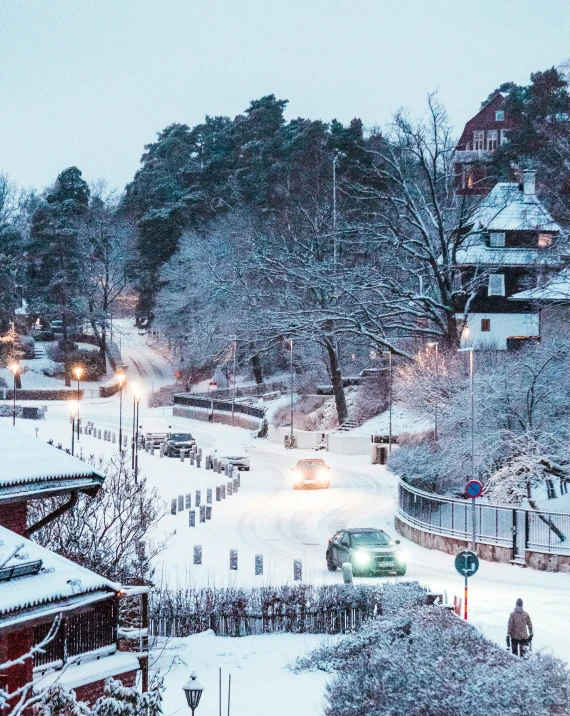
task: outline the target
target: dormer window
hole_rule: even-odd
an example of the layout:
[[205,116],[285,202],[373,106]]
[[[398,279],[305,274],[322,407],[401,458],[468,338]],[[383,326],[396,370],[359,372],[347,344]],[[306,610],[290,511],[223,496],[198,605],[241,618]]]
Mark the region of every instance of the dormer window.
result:
[[493,248],[505,248],[505,232],[491,232],[490,235],[489,246]]
[[488,296],[505,296],[505,278],[504,274],[490,274],[488,284]]
[[504,110],[498,110],[496,111],[495,112],[495,121],[499,122],[500,121],[504,121]]
[[550,247],[553,243],[553,239],[552,235],[548,234],[539,234],[538,239],[538,246],[542,248]]
[[483,130],[473,131],[473,151],[484,151],[484,145],[485,133]]

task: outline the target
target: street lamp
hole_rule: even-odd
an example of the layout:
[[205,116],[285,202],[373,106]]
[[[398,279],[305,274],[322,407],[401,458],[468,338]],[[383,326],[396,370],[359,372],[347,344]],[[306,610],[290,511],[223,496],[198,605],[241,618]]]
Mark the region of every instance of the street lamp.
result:
[[[392,423],[393,401],[393,360],[392,351],[390,347],[387,351],[382,351],[382,353],[388,353],[389,361],[389,444],[388,451],[391,455],[392,447]],[[372,358],[372,351],[370,355]],[[376,356],[375,352],[373,356]]]
[[142,395],[140,387],[136,386],[133,393],[134,401],[134,453],[133,464],[135,480],[135,484],[137,482],[138,474],[138,439],[139,417],[139,410],[140,400]]
[[122,394],[125,381],[126,377],[122,371],[117,371],[117,379],[120,388],[119,393],[120,408],[119,423],[119,452],[122,453]]
[[461,352],[468,352],[470,356],[469,361],[470,387],[471,417],[471,480],[475,479],[474,460],[474,425],[475,421],[474,408],[474,348],[472,347],[457,349]]
[[[434,423],[434,440],[437,441],[438,439],[438,409],[437,394],[436,396],[435,410]],[[427,347],[435,348],[435,352],[436,372],[438,368],[438,350],[439,342],[428,342]]]
[[82,375],[84,371],[81,366],[75,366],[72,371],[77,381],[77,438],[79,441],[79,431],[80,423],[79,414],[80,392],[80,380]]
[[70,413],[72,420],[72,432],[71,451],[72,457],[74,454],[75,427],[76,416],[79,414],[79,405],[78,401],[70,401],[69,405]]
[[291,423],[290,432],[290,444],[292,448],[294,445],[294,401],[293,397],[294,385],[293,357],[293,341],[291,338],[290,343],[290,388],[291,392],[290,399],[290,419]]
[[185,693],[188,705],[192,711],[192,715],[194,715],[195,711],[198,706],[205,687],[198,681],[196,673],[192,672],[189,679],[183,687],[182,687]]
[[235,336],[233,342],[233,379],[232,402],[232,425],[234,425],[235,399],[236,395],[236,350],[237,336]]
[[14,363],[10,364],[9,368],[13,374],[13,426],[15,426],[16,412],[16,377],[20,370],[20,367],[18,363],[14,362]]

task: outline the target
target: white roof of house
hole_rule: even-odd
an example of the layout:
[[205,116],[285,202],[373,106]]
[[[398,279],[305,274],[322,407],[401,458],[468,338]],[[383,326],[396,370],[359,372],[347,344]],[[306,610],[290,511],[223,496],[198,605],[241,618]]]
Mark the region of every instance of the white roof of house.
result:
[[86,484],[90,482],[101,484],[105,478],[104,474],[86,463],[49,444],[30,436],[0,419],[0,454],[1,458],[0,487],[19,485],[30,483],[41,483],[81,478],[87,478]]
[[490,193],[484,198],[475,211],[473,218],[474,222],[473,231],[494,231],[527,230],[559,231],[560,227],[553,219],[536,195],[526,196],[517,183],[510,183],[505,182],[496,184]]
[[479,235],[469,240],[470,242],[456,252],[456,265],[519,266],[550,265],[558,265],[561,261],[559,253],[555,250],[540,248],[493,248],[486,246],[483,236]]
[[570,269],[566,268],[555,277],[541,286],[517,293],[510,297],[510,300],[521,301],[535,300],[544,301],[570,301]]
[[4,567],[19,566],[39,560],[43,561],[40,573],[18,577],[5,581],[0,581],[0,628],[19,612],[32,610],[35,614],[38,608],[64,601],[81,602],[81,597],[92,596],[97,592],[118,592],[120,585],[104,578],[37,544],[5,528],[0,525],[0,564]]

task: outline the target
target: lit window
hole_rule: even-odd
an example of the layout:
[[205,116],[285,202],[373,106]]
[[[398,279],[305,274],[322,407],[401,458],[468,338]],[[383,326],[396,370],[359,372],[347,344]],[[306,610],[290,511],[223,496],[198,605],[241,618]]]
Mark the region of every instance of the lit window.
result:
[[481,319],[481,332],[490,332],[491,328],[490,319]]
[[480,151],[484,150],[484,143],[485,131],[473,131],[473,151]]
[[505,279],[504,274],[489,274],[488,291],[488,296],[505,296]]
[[471,172],[468,177],[467,184],[467,185],[470,190],[473,186],[473,178]]
[[487,151],[493,151],[497,148],[498,144],[498,130],[489,130],[487,133]]
[[538,239],[538,246],[541,247],[548,247],[552,246],[553,242],[553,238],[552,235],[548,234],[539,234]]
[[501,248],[505,247],[505,232],[490,232],[490,247],[497,248]]
[[504,121],[504,110],[499,110],[495,112],[495,121]]

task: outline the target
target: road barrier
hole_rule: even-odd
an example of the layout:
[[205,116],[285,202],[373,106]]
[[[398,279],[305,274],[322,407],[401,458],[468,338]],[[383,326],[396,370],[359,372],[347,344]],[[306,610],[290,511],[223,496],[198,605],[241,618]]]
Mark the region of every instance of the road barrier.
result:
[[[570,514],[477,502],[475,509],[475,537],[481,558],[504,562],[520,562],[532,567],[554,571],[570,571]],[[472,533],[472,501],[442,496],[426,492],[400,480],[398,488],[398,506],[396,525],[400,533],[418,543],[452,553],[470,541]],[[429,539],[429,535],[440,539]]]
[[182,406],[199,408],[209,410],[213,412],[232,413],[249,416],[261,419],[265,416],[265,408],[246,405],[235,402],[195,397],[189,394],[175,394],[173,400],[175,406]]

